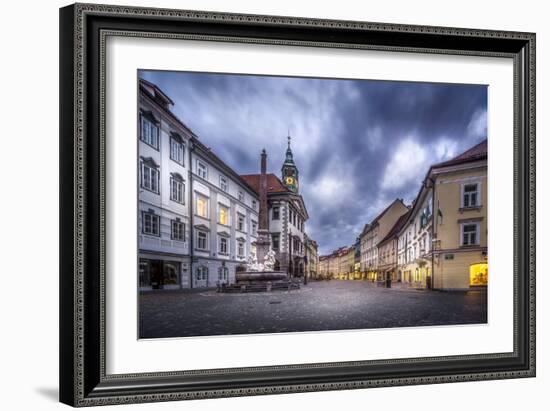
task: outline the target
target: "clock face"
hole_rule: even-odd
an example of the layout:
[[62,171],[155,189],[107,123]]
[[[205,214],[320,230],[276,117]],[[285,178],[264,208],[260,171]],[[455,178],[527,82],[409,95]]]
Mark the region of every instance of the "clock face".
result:
[[289,185],[293,184],[294,180],[293,181],[293,177],[286,177],[285,182],[287,182],[285,183]]

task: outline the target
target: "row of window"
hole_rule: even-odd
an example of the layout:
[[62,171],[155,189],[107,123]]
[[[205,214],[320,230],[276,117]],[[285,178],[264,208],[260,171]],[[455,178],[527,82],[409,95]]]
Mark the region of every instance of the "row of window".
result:
[[[196,249],[202,251],[209,251],[209,232],[201,230],[196,230]],[[218,253],[224,255],[228,255],[230,247],[230,238],[218,234]],[[240,259],[245,257],[245,241],[241,239],[237,239],[237,255]]]
[[289,208],[289,222],[297,228],[302,232],[304,231],[304,222],[296,212]]
[[[159,146],[159,127],[150,118],[141,115],[141,128],[140,139],[150,146],[158,150]],[[157,193],[159,192],[159,174],[158,167],[153,167],[145,165],[142,168],[142,187],[150,191]],[[170,138],[170,158],[179,164],[185,167],[185,144],[180,136],[174,133]],[[208,167],[206,163],[197,159],[197,175],[206,180],[208,179]],[[219,180],[219,188],[225,192],[229,192],[229,181],[227,177],[220,175]],[[238,194],[238,201],[245,202],[245,192],[239,189]],[[252,208],[256,210],[257,204],[256,200],[252,200]]]
[[[208,167],[206,163],[200,160],[197,160],[197,175],[202,178],[206,180],[208,179]],[[226,176],[220,175],[219,178],[219,187],[222,191],[227,192],[229,191],[229,181]],[[245,194],[243,190],[239,190],[237,195],[240,202],[245,203]],[[257,208],[257,204],[256,200],[252,200],[252,208],[255,209]]]
[[[208,286],[209,276],[209,268],[206,266],[200,266],[196,268],[195,275],[195,280],[200,284],[206,282],[206,284],[201,284]],[[218,281],[223,282],[228,281],[229,271],[228,267],[222,266],[218,268]]]
[[[480,222],[472,222],[470,223],[462,223],[460,226],[460,246],[475,246],[480,244]],[[421,255],[431,250],[430,240],[430,236],[424,236],[421,241],[414,246],[409,248],[404,255],[405,263],[412,261]]]
[[[160,216],[152,211],[142,212],[142,232],[145,234],[160,237]],[[179,241],[186,241],[186,235],[185,224],[177,218],[170,220],[171,228],[171,239]],[[209,251],[209,234],[207,231],[197,230],[196,239],[196,247],[198,250]],[[224,236],[218,235],[218,252],[225,255],[229,254],[229,238]],[[245,240],[237,240],[237,253],[238,257],[245,257]],[[277,238],[277,245],[276,249],[278,249],[278,235]]]
[[[208,219],[210,218],[209,211],[209,198],[200,194],[196,194],[196,205],[195,209],[197,215],[203,218]],[[231,226],[230,209],[228,206],[218,203],[217,221],[218,223],[227,226]],[[236,229],[242,232],[246,232],[245,216],[241,213],[237,213],[237,220]],[[257,222],[251,219],[251,234],[256,236],[257,228]]]
[[[159,182],[160,178],[160,174],[158,168],[150,160],[141,162],[141,180],[140,184],[141,188],[152,192],[158,194],[160,193],[160,186]],[[183,177],[177,173],[172,173],[169,180],[170,194],[170,199],[181,204],[185,204],[185,183]]]
[[[152,211],[142,212],[142,230],[143,234],[151,235],[156,236],[160,236],[160,216]],[[179,241],[186,241],[185,232],[185,223],[181,222],[179,218],[170,220],[171,228],[171,239]]]

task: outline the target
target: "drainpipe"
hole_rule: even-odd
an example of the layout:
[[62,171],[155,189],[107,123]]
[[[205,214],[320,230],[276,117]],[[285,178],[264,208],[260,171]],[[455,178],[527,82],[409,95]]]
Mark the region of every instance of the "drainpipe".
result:
[[432,244],[429,246],[432,248],[431,257],[432,272],[431,273],[432,280],[431,283],[431,289],[434,289],[435,278],[434,265],[434,248],[433,243],[434,245],[435,222],[435,180],[429,177],[425,178],[431,182],[432,200],[432,219],[431,236],[431,240]]
[[189,167],[188,171],[189,181],[189,212],[190,230],[189,243],[190,251],[189,274],[190,288],[193,289],[193,268],[194,244],[193,205],[193,192],[192,169],[192,151],[194,151],[194,144],[190,139],[189,150]]

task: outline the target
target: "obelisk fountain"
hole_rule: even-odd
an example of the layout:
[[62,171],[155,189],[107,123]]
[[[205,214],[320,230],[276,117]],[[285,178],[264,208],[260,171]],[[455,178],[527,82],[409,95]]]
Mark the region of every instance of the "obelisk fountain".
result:
[[266,172],[267,166],[267,155],[265,149],[261,152],[261,169],[259,189],[259,198],[260,202],[259,215],[259,227],[257,231],[257,238],[254,244],[255,248],[255,253],[251,251],[247,264],[247,268],[245,272],[236,273],[236,280],[237,284],[244,285],[248,284],[259,286],[254,288],[264,288],[270,291],[275,283],[280,286],[288,283],[288,278],[286,272],[274,270],[275,262],[275,254],[271,247],[268,222],[267,181],[267,176]]

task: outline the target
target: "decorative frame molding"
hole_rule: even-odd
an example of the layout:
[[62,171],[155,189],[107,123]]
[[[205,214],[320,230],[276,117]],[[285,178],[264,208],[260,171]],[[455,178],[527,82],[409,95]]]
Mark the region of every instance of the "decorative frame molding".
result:
[[[61,207],[60,288],[60,401],[75,406],[85,406],[313,391],[529,377],[535,376],[535,34],[529,33],[271,16],[85,4],[77,4],[60,9],[60,203]],[[514,351],[507,353],[257,367],[107,375],[105,368],[105,48],[107,36],[147,37],[227,42],[376,50],[405,52],[513,58],[514,64]]]

